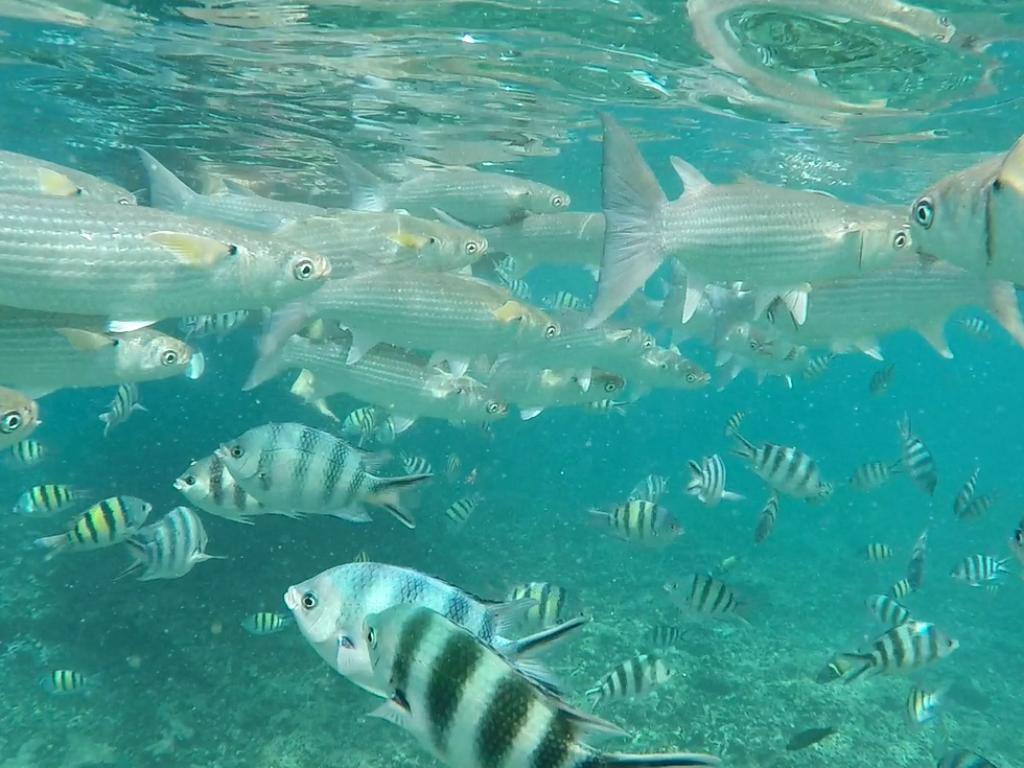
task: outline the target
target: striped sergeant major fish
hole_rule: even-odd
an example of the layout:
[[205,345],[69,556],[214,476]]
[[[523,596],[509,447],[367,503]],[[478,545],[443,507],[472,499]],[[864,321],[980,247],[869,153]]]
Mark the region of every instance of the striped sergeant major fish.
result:
[[870,461],[857,468],[849,480],[850,487],[857,491],[866,492],[877,490],[888,482],[894,473],[899,471],[901,467],[900,462],[890,463],[879,461]]
[[187,507],[176,507],[155,523],[141,529],[133,536],[125,541],[134,562],[121,576],[141,571],[137,580],[176,579],[186,575],[196,564],[212,559],[223,559],[223,557],[206,554],[208,538],[201,520],[195,512]]
[[666,509],[652,502],[643,500],[632,500],[615,507],[610,511],[588,509],[591,525],[607,528],[615,537],[632,542],[659,545],[666,544],[683,533],[682,526]]
[[737,411],[728,418],[725,425],[724,432],[726,437],[731,437],[738,436],[739,429],[748,414],[744,411]]
[[370,505],[382,508],[408,528],[415,528],[415,518],[402,506],[400,492],[421,484],[430,479],[429,475],[378,476],[373,472],[387,460],[387,455],[367,453],[326,432],[296,423],[272,423],[251,429],[220,447],[216,452],[237,482],[251,495],[268,507],[302,513],[328,515],[354,522],[368,522],[372,519],[365,507]]
[[461,528],[466,525],[469,519],[475,512],[482,500],[482,495],[478,493],[473,493],[458,499],[448,506],[444,512],[444,516],[449,520],[451,524],[457,528]]
[[833,352],[828,354],[821,355],[811,359],[806,365],[802,373],[802,377],[806,382],[811,382],[821,377],[829,367],[836,356]]
[[126,422],[135,411],[148,411],[139,401],[139,393],[137,385],[133,383],[126,383],[119,386],[107,412],[102,414],[98,417],[104,424],[104,436],[106,437],[112,429]]
[[1009,558],[999,559],[991,556],[976,554],[967,557],[954,567],[951,572],[951,577],[955,580],[973,587],[978,587],[998,583],[1005,575],[1009,574],[1009,570],[1006,566],[1009,562]]
[[599,682],[584,693],[591,701],[591,705],[596,708],[602,702],[611,699],[634,697],[646,693],[655,687],[669,680],[674,674],[660,657],[650,654],[641,654],[625,661],[607,673]]
[[220,457],[214,454],[192,464],[174,483],[174,487],[179,491],[194,505],[205,512],[231,521],[248,525],[254,524],[251,517],[267,514],[277,514],[297,519],[303,518],[301,514],[270,509],[246,492],[228,471]]
[[38,517],[48,517],[77,505],[89,492],[63,484],[40,484],[32,487],[20,494],[13,507],[13,513],[20,515]]
[[765,443],[757,447],[737,433],[739,445],[734,451],[735,455],[748,461],[753,472],[764,481],[774,490],[782,494],[806,499],[810,501],[819,500],[831,494],[832,488],[829,484],[822,481],[817,464],[811,457],[794,447]]
[[47,455],[47,451],[44,445],[38,441],[33,439],[24,439],[9,447],[7,457],[8,461],[16,467],[27,468],[35,466],[42,462]]
[[213,336],[221,339],[241,327],[248,319],[250,314],[248,310],[234,310],[236,311],[186,316],[179,320],[179,329],[186,334],[185,339]]
[[722,501],[739,501],[745,498],[740,494],[725,490],[726,478],[726,470],[723,460],[716,454],[709,457],[704,457],[699,463],[692,460],[688,462],[690,477],[686,490],[689,495],[694,496],[709,508],[715,507]]
[[907,719],[912,725],[921,726],[926,724],[938,717],[946,694],[950,688],[948,684],[934,690],[926,689],[914,686],[909,694],[906,704]]
[[890,590],[890,594],[893,599],[899,600],[905,597],[914,591],[915,591],[909,580],[905,578],[903,578],[894,583]]
[[933,495],[938,481],[935,462],[931,452],[922,440],[912,432],[912,427],[909,415],[904,415],[903,419],[898,423],[902,444],[902,455],[901,460],[903,469],[915,484],[929,496]]
[[998,498],[997,493],[988,493],[986,494],[979,494],[974,496],[960,514],[960,519],[965,520],[976,519],[982,517],[996,502]]
[[907,622],[911,617],[910,611],[895,599],[887,595],[879,594],[868,597],[865,604],[869,610],[881,623],[894,627]]
[[869,384],[869,391],[872,396],[881,396],[888,390],[895,368],[895,364],[888,364],[874,373],[871,377]]
[[687,753],[646,755],[601,752],[590,743],[600,736],[625,735],[619,727],[578,710],[534,684],[514,664],[466,630],[437,613],[421,606],[400,605],[366,618],[364,632],[377,685],[386,692],[387,701],[370,715],[388,720],[407,731],[443,763],[454,768],[672,768],[718,765],[716,757]]
[[674,625],[657,625],[651,628],[648,637],[648,641],[653,647],[660,648],[672,647],[678,644],[685,634],[683,629]]
[[371,441],[381,419],[386,415],[373,405],[361,407],[353,410],[343,420],[340,431],[343,437],[357,440],[360,446]]
[[293,623],[292,618],[276,612],[260,611],[248,616],[240,622],[240,626],[252,635],[269,635],[282,631]]
[[867,560],[873,562],[878,562],[890,559],[893,555],[893,550],[888,544],[877,542],[873,542],[866,545],[864,551],[864,555]]
[[975,496],[976,491],[976,487],[980,472],[980,468],[976,467],[961,488],[954,500],[954,512],[955,516],[962,518]]
[[115,496],[100,501],[88,508],[72,522],[67,532],[34,540],[37,546],[47,550],[47,560],[65,551],[72,552],[91,550],[107,547],[120,543],[136,533],[141,528],[152,509],[149,503],[137,498],[128,496]]
[[680,609],[718,618],[733,616],[746,623],[746,620],[738,613],[744,605],[737,598],[733,590],[720,580],[706,574],[695,573],[687,582],[668,582],[663,587],[671,599]]
[[432,466],[428,459],[421,456],[402,454],[401,460],[404,471],[408,474],[425,474],[432,475],[434,474]]
[[989,323],[980,317],[974,316],[960,319],[957,324],[968,333],[977,338],[987,340],[991,338],[991,327]]
[[507,600],[511,602],[526,600],[532,601],[532,605],[525,611],[522,622],[525,626],[536,629],[552,627],[569,619],[571,602],[568,591],[559,585],[547,582],[529,582],[512,587],[506,596]]
[[928,529],[926,528],[919,536],[916,540],[911,553],[911,557],[908,563],[906,580],[913,591],[917,591],[923,586],[924,566],[927,548],[928,536]]
[[779,498],[777,494],[772,492],[761,511],[756,529],[755,528],[754,539],[755,544],[761,543],[769,537],[774,529],[777,520],[779,508]]
[[70,669],[55,669],[40,679],[40,686],[48,693],[60,695],[79,693],[86,689],[88,680],[84,674]]
[[958,641],[947,635],[931,623],[914,620],[910,620],[887,631],[877,638],[867,652],[840,655],[851,664],[850,669],[843,677],[843,683],[850,683],[863,677],[885,674],[899,674],[912,671],[945,658],[958,649]]
[[653,474],[649,474],[637,483],[627,498],[630,501],[639,499],[655,503],[659,502],[661,497],[665,494],[668,486],[668,480],[665,476]]
[[939,760],[937,764],[937,768],[998,768],[992,762],[975,752],[965,749],[954,749],[945,753]]

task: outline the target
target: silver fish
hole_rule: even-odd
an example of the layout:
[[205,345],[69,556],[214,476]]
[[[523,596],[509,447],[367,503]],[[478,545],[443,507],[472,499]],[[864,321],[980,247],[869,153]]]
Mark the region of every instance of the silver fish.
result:
[[641,654],[626,661],[611,670],[594,686],[584,692],[594,707],[607,700],[612,699],[633,697],[644,694],[658,685],[668,681],[674,674],[660,657],[648,654]]
[[798,326],[807,317],[808,285],[856,275],[889,265],[911,243],[905,216],[887,209],[850,205],[819,193],[775,187],[752,182],[722,185],[712,184],[695,168],[676,156],[671,161],[686,190],[678,200],[669,202],[631,137],[609,115],[603,115],[603,203],[606,232],[601,274],[589,324],[602,323],[648,280],[668,255],[677,258],[687,271],[687,282],[682,314],[684,323],[696,310],[704,287],[707,283],[741,281],[758,288],[758,306],[765,307],[778,296],[783,298]]
[[850,487],[861,492],[869,492],[879,489],[891,479],[893,473],[901,470],[902,463],[889,463],[881,461],[871,461],[861,465],[854,472],[849,481]]
[[761,511],[754,536],[754,543],[759,544],[766,540],[771,534],[774,529],[777,520],[779,508],[779,499],[777,494],[772,492]]
[[[125,323],[146,323],[171,317],[277,305],[314,291],[330,274],[330,264],[321,256],[281,241],[221,225],[209,224],[154,209],[111,204],[0,195],[0,304],[27,309],[107,317]],[[52,253],[60,251],[62,259],[52,259]]]
[[206,553],[207,535],[199,516],[187,507],[177,507],[153,524],[143,527],[125,542],[134,562],[122,575],[139,573],[138,580],[175,579],[184,576],[197,564],[212,559],[221,559]]
[[25,439],[35,430],[39,423],[38,412],[38,404],[32,399],[17,391],[0,386],[0,451],[8,448]]
[[532,601],[532,605],[527,609],[518,623],[520,628],[531,631],[553,627],[570,619],[573,612],[571,608],[573,601],[568,591],[562,586],[548,582],[531,582],[513,586],[505,596],[511,602],[527,600]]
[[709,575],[697,573],[684,582],[671,582],[664,585],[664,589],[669,595],[673,602],[683,609],[704,615],[721,618],[734,616],[745,621],[739,612],[745,606],[737,597],[734,591],[723,582]]
[[135,411],[148,411],[139,401],[139,394],[137,386],[132,383],[119,386],[107,412],[100,414],[99,418],[104,424],[104,436],[106,437],[112,429],[126,422]]
[[973,587],[977,587],[999,582],[1003,576],[1009,574],[1009,570],[1006,566],[1010,562],[1009,558],[998,558],[986,555],[976,554],[967,557],[953,568],[951,576],[954,580],[962,582]]
[[924,492],[929,496],[933,495],[938,481],[936,466],[931,452],[921,439],[913,433],[909,415],[905,414],[903,418],[898,424],[902,445],[902,466],[908,477]]
[[186,339],[213,336],[221,339],[244,325],[251,315],[248,310],[236,310],[235,311],[200,315],[190,315],[183,318],[179,321],[179,329],[186,334]]
[[48,517],[67,510],[75,506],[89,495],[88,491],[63,484],[47,483],[31,487],[18,496],[13,508],[14,514],[32,517]]
[[0,194],[9,194],[80,199],[127,205],[136,205],[135,196],[126,189],[78,170],[28,156],[6,151],[0,151]]
[[959,643],[930,623],[914,620],[910,620],[887,631],[875,640],[868,651],[861,653],[843,654],[839,657],[851,665],[842,678],[844,683],[851,683],[865,676],[880,674],[898,674],[912,671],[947,657],[959,648]]
[[535,267],[546,264],[569,264],[595,270],[600,266],[605,228],[604,217],[602,213],[580,213],[568,211],[562,213],[530,215],[519,221],[486,230],[490,251],[516,255],[513,276],[520,277]]
[[284,630],[294,622],[292,618],[276,612],[260,611],[248,616],[240,623],[241,627],[251,634],[259,636],[274,634]]
[[73,520],[65,533],[35,539],[35,545],[47,550],[47,560],[63,552],[87,551],[112,546],[122,542],[134,534],[141,528],[152,509],[149,503],[135,497],[115,496],[100,501],[92,505]]
[[911,617],[910,611],[893,597],[887,595],[879,594],[868,597],[866,604],[869,610],[879,621],[892,627],[900,625],[908,621]]
[[975,496],[977,483],[980,473],[980,468],[976,467],[961,488],[954,500],[954,514],[958,517],[963,517],[965,511],[970,507],[971,503]]
[[416,527],[414,519],[401,505],[399,492],[428,480],[430,475],[410,475],[395,477],[379,477],[372,472],[385,461],[386,457],[368,454],[325,432],[295,422],[256,427],[220,447],[216,452],[239,485],[268,507],[312,514],[324,514],[355,522],[367,522],[371,519],[363,506],[367,504],[382,507],[408,528]]
[[519,358],[499,363],[493,367],[487,378],[488,387],[501,396],[505,401],[517,405],[524,420],[532,418],[548,408],[580,405],[620,394],[626,386],[625,380],[618,375],[599,370],[588,370],[582,378],[573,370],[537,369],[523,366]]
[[830,485],[822,481],[817,464],[811,457],[794,447],[765,443],[757,447],[738,434],[739,446],[734,451],[736,455],[747,460],[750,464],[752,471],[772,488],[782,494],[813,500],[824,498],[831,493]]
[[276,514],[301,520],[302,515],[289,511],[280,511],[266,507],[242,488],[226,468],[223,461],[215,454],[194,462],[174,482],[174,487],[193,504],[205,512],[231,521],[249,525],[254,524],[251,518],[259,515]]
[[77,671],[68,669],[54,669],[40,680],[40,687],[49,693],[57,695],[63,695],[83,692],[89,684],[88,678],[83,674]]

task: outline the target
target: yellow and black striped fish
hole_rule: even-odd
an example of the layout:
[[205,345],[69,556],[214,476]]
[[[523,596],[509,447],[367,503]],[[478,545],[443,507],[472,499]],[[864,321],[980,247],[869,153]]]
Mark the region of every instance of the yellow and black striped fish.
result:
[[872,562],[878,562],[890,559],[893,555],[893,550],[889,545],[878,542],[873,542],[866,545],[864,552],[866,559]]
[[661,658],[648,654],[642,654],[622,663],[609,672],[594,686],[584,693],[595,707],[603,701],[610,699],[625,698],[640,695],[665,682],[672,677],[673,673]]
[[39,442],[33,439],[27,439],[19,442],[10,447],[8,454],[8,458],[10,462],[17,466],[26,468],[34,466],[43,461],[47,452],[45,447]]
[[666,543],[683,533],[682,525],[665,508],[646,500],[636,499],[617,506],[608,512],[596,509],[588,510],[592,524],[601,527],[607,527],[617,538],[643,543]]
[[114,496],[98,502],[87,509],[73,521],[67,532],[37,539],[34,544],[48,550],[47,560],[63,551],[76,551],[103,548],[122,542],[136,532],[145,522],[152,508],[149,503],[137,498],[128,496]]
[[899,600],[905,597],[909,594],[914,591],[913,587],[908,579],[904,578],[896,582],[890,589],[890,594],[895,600]]
[[444,512],[445,517],[454,525],[458,527],[463,527],[475,511],[482,499],[481,494],[471,494],[471,495],[461,498],[452,503]]
[[16,501],[13,510],[15,514],[38,517],[46,517],[65,510],[73,506],[82,499],[85,492],[64,484],[41,484],[30,488],[22,493]]
[[261,611],[250,615],[241,622],[240,626],[252,635],[268,635],[281,631],[295,621],[290,617],[275,612]]
[[40,680],[41,687],[47,692],[60,695],[81,692],[87,684],[87,679],[83,674],[73,670],[65,669],[58,669],[50,672]]
[[370,562],[370,556],[364,549],[356,554],[352,561],[354,563],[365,563]]
[[762,509],[754,536],[754,540],[756,544],[761,543],[767,539],[774,529],[777,519],[779,507],[779,500],[778,495],[773,492]]
[[509,601],[529,599],[535,602],[525,613],[524,622],[528,627],[541,629],[554,626],[570,618],[570,607],[571,603],[568,591],[559,585],[547,582],[530,582],[514,586],[506,596]]
[[898,425],[902,442],[902,465],[903,469],[915,484],[929,496],[933,495],[938,481],[936,466],[932,453],[921,439],[913,433],[909,416],[905,415]]

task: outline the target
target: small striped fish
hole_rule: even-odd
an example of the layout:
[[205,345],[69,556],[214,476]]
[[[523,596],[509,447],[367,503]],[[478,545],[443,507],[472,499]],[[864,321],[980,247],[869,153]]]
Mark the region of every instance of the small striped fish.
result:
[[828,368],[836,356],[835,353],[818,356],[811,359],[807,364],[802,373],[802,377],[806,382],[811,382],[822,376]]
[[913,434],[909,415],[905,415],[898,425],[903,445],[902,450],[902,463],[903,469],[915,484],[924,492],[929,495],[933,495],[938,480],[935,462],[931,452],[920,438]]
[[918,537],[912,549],[911,557],[908,563],[907,574],[906,579],[913,591],[919,590],[923,586],[924,567],[928,538],[928,529],[925,529]]
[[628,401],[617,401],[610,399],[601,399],[603,400],[591,401],[582,404],[582,409],[586,412],[594,414],[607,415],[613,413],[617,415],[625,415],[625,406],[629,404]]
[[596,708],[601,702],[611,699],[633,697],[646,693],[671,678],[673,673],[660,657],[648,654],[641,654],[622,663],[606,674],[599,682],[584,693],[591,701],[591,705]]
[[44,484],[31,487],[22,493],[16,501],[13,510],[15,514],[38,517],[47,517],[66,510],[76,505],[86,496],[88,492],[63,484]]
[[891,595],[894,599],[899,600],[905,597],[915,590],[908,579],[904,578],[898,581],[891,587],[890,592]]
[[623,754],[602,752],[591,745],[596,735],[623,735],[621,728],[577,710],[559,698],[550,695],[500,653],[442,615],[421,606],[401,604],[366,618],[364,631],[376,680],[387,701],[373,715],[398,723],[445,765],[451,768],[682,768],[689,766],[717,765],[717,759],[706,754]]
[[777,519],[779,507],[779,499],[776,493],[772,493],[765,504],[761,511],[756,529],[754,535],[754,542],[757,544],[761,543],[769,537],[774,529]]
[[1009,562],[1009,558],[1001,559],[986,555],[976,554],[967,557],[954,567],[950,574],[953,579],[967,584],[973,587],[983,586],[998,582],[1003,576],[1009,574],[1009,570],[1006,566]]
[[853,663],[849,672],[844,676],[843,681],[849,683],[866,676],[878,674],[898,674],[915,670],[949,656],[959,647],[959,643],[930,623],[911,620],[887,631],[873,642],[870,651],[865,653],[843,654],[841,657]]
[[864,464],[857,468],[849,480],[850,487],[857,491],[868,492],[877,490],[891,479],[893,473],[898,472],[901,466],[898,462],[894,464],[878,461],[872,461]]
[[556,626],[570,618],[570,598],[567,590],[559,585],[546,582],[531,582],[514,586],[507,595],[507,600],[511,602],[519,600],[531,600],[534,604],[529,607],[525,613],[523,622],[528,629],[535,630]]
[[352,560],[353,563],[366,563],[370,562],[370,556],[365,550],[361,550],[363,551],[358,552]]
[[276,612],[262,611],[249,615],[239,625],[249,633],[255,635],[270,635],[281,631],[293,623],[293,618]]
[[52,671],[40,680],[40,686],[47,692],[60,695],[81,692],[86,688],[87,678],[83,674],[73,670],[62,669]]
[[621,539],[642,543],[667,543],[683,532],[682,527],[678,522],[665,508],[645,500],[632,500],[613,508],[610,512],[594,509],[588,511],[592,525],[608,528],[612,534]]
[[980,472],[980,468],[976,467],[966,481],[958,493],[954,500],[954,514],[958,517],[963,517],[963,513],[969,506],[976,493],[976,487]]
[[433,469],[431,463],[425,457],[403,454],[401,458],[403,469],[408,474],[433,474]]
[[730,437],[737,436],[740,427],[747,416],[747,412],[743,411],[737,411],[728,418],[725,425],[724,433],[726,437]]
[[343,437],[353,440],[357,440],[359,445],[363,445],[371,440],[378,426],[379,420],[383,414],[374,406],[364,406],[352,411],[344,418],[340,431]]
[[671,625],[657,625],[651,628],[648,639],[651,645],[657,648],[663,648],[676,646],[683,637],[685,633],[683,629],[677,626]]
[[869,388],[870,394],[876,396],[880,396],[887,391],[891,382],[895,367],[894,364],[890,364],[875,372],[870,379]]
[[959,516],[961,520],[968,520],[980,518],[991,509],[998,499],[998,495],[994,493],[975,495],[962,511]]
[[705,615],[717,617],[734,616],[741,618],[737,612],[742,606],[732,589],[723,582],[707,574],[696,574],[686,583],[672,582],[664,585],[665,590],[673,601],[681,608]]
[[945,753],[941,759],[937,762],[937,768],[997,768],[995,764],[978,754],[966,749],[955,749]]
[[916,686],[911,690],[906,703],[906,710],[908,721],[914,725],[924,725],[938,717],[947,688],[936,690],[927,690]]
[[481,494],[475,493],[459,499],[452,503],[444,512],[445,517],[454,525],[458,527],[463,527],[474,513],[482,500]]
[[145,407],[140,404],[138,387],[133,383],[126,383],[119,386],[107,412],[102,414],[98,417],[104,424],[104,436],[107,436],[112,429],[126,422],[135,411],[147,411]]
[[215,336],[220,339],[242,326],[249,317],[249,312],[245,310],[236,310],[234,311],[210,314],[185,316],[179,322],[179,329],[186,334],[185,339]]
[[865,602],[869,610],[881,623],[894,627],[907,622],[911,617],[910,611],[895,599],[887,595],[871,595]]
[[984,319],[974,316],[965,318],[958,321],[958,325],[970,334],[978,338],[986,340],[991,339],[991,327]]
[[749,462],[752,470],[773,489],[782,494],[810,500],[817,500],[826,497],[832,489],[830,484],[822,482],[816,462],[806,454],[794,447],[777,445],[769,443],[755,446],[737,433],[736,438],[741,442],[733,453]]
[[176,579],[186,575],[196,564],[212,559],[220,559],[205,552],[208,541],[205,529],[198,515],[187,507],[176,507],[155,523],[141,529],[125,542],[134,561],[121,576],[141,570],[137,580]]
[[864,552],[866,559],[872,562],[878,562],[890,559],[893,555],[893,550],[889,545],[878,542],[873,542],[866,545]]
[[150,504],[138,498],[126,496],[115,496],[103,500],[91,506],[75,519],[66,533],[35,539],[35,545],[48,550],[47,560],[64,551],[74,552],[102,548],[118,544],[133,535],[144,523],[152,508]]
[[18,467],[27,468],[35,466],[43,461],[47,452],[45,447],[39,442],[33,439],[27,439],[16,443],[9,448],[8,453],[8,457],[10,462]]
[[585,311],[588,307],[587,303],[576,295],[564,290],[560,290],[554,294],[545,298],[543,304],[548,308],[557,312],[578,312]]
[[461,460],[457,454],[453,453],[447,457],[445,467],[445,476],[451,483],[458,479],[461,471],[462,464]]
[[514,298],[527,302],[531,300],[532,296],[532,290],[530,286],[524,279],[515,277],[500,270],[498,274],[499,281],[508,291]]
[[688,466],[690,477],[686,490],[687,494],[695,497],[708,507],[712,508],[716,506],[722,501],[739,501],[745,499],[742,495],[726,490],[726,469],[722,458],[716,454],[709,457],[704,457],[701,462],[689,461]]
[[637,483],[637,484],[630,493],[626,500],[644,500],[654,503],[658,503],[661,497],[665,494],[668,484],[668,480],[665,476],[650,474]]

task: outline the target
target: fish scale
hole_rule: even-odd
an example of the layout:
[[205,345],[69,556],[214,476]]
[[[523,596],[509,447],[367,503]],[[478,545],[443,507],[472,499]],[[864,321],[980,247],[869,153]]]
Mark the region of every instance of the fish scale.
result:
[[[329,273],[329,265],[322,257],[292,245],[232,228],[212,225],[150,208],[4,195],[0,196],[0,303],[14,307],[131,320],[151,320],[237,309],[261,309],[312,292]],[[193,266],[150,237],[165,232],[205,238],[238,250],[235,256],[222,255],[211,266]],[[310,268],[309,279],[295,277],[298,269],[307,264]]]

